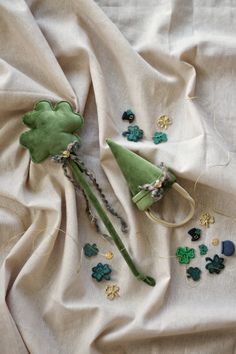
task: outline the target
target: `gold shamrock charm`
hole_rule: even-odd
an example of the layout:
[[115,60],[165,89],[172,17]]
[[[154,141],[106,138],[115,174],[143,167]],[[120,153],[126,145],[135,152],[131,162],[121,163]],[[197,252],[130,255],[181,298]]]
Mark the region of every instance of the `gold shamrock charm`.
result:
[[166,115],[164,115],[160,116],[157,120],[156,123],[158,127],[164,129],[168,129],[168,128],[172,123],[171,119]]
[[214,224],[215,222],[215,221],[214,217],[209,214],[208,212],[204,212],[203,214],[202,212],[200,219],[200,223],[201,225],[206,227],[208,228],[210,224]]
[[113,300],[117,297],[120,296],[119,293],[120,288],[115,284],[111,285],[110,285],[106,287],[105,291],[106,295],[109,300]]

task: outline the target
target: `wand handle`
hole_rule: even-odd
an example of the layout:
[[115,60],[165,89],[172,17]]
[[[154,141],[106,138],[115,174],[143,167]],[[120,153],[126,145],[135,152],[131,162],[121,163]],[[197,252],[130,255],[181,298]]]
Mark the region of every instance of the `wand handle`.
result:
[[77,181],[96,210],[113,240],[126,262],[132,272],[136,278],[143,281],[151,286],[155,286],[156,282],[152,277],[146,276],[137,270],[137,269],[124,244],[117,233],[106,213],[95,195],[90,187],[90,186],[84,177],[83,173],[75,162],[69,159],[69,164]]

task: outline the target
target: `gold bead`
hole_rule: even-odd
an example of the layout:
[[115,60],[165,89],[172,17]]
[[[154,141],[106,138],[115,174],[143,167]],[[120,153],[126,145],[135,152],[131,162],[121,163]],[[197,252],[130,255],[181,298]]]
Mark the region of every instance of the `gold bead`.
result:
[[109,260],[111,260],[113,257],[114,256],[112,252],[110,251],[109,251],[105,253],[105,258]]
[[218,246],[219,244],[219,239],[215,239],[217,238],[213,239],[211,243],[212,243],[213,246]]

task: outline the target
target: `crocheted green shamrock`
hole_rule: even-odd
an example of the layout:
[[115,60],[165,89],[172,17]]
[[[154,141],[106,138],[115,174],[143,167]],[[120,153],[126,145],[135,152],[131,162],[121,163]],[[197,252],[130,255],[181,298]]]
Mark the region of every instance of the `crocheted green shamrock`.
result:
[[153,137],[152,139],[154,143],[154,144],[158,144],[162,142],[166,142],[168,140],[167,138],[167,134],[162,132],[155,132]]
[[35,106],[33,110],[24,115],[23,120],[24,124],[28,126],[31,130],[22,134],[20,138],[20,142],[24,147],[29,149],[33,163],[39,163],[46,159],[47,157],[61,153],[67,148],[68,144],[76,141],[80,142],[80,138],[73,134],[83,126],[83,119],[81,115],[74,112],[69,102],[63,101],[57,103],[54,108],[49,101],[44,100],[38,102]]
[[83,248],[85,256],[89,257],[96,256],[98,254],[99,250],[100,249],[98,249],[96,244],[92,244],[92,245],[88,243],[86,244],[85,244]]
[[197,267],[191,267],[186,270],[187,276],[188,278],[192,278],[193,281],[197,281],[200,280],[201,272],[201,270]]
[[143,137],[143,130],[138,127],[138,125],[133,125],[135,126],[129,126],[127,131],[123,132],[122,135],[128,138],[127,139],[127,140],[136,142],[142,139]]
[[93,267],[92,270],[92,277],[95,278],[99,283],[102,279],[109,280],[110,280],[110,274],[112,271],[112,270],[108,264],[106,264],[98,263],[97,266]]
[[183,247],[178,247],[176,251],[176,255],[178,259],[179,257],[179,263],[185,264],[189,264],[191,259],[194,258],[195,258],[195,250],[193,248]]
[[223,263],[224,263],[224,258],[220,257],[216,254],[217,255],[214,255],[213,259],[209,257],[206,257],[205,260],[210,262],[204,267],[212,274],[214,273],[219,274],[221,270],[225,267]]
[[200,251],[200,255],[206,255],[208,251],[208,247],[206,245],[202,244],[198,246]]

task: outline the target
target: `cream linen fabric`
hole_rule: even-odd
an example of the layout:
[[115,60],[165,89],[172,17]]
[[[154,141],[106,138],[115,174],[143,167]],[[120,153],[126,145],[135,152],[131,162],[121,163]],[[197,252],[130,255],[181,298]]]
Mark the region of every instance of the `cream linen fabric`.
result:
[[[236,133],[236,79],[236,3],[232,0],[146,0],[52,0],[0,0],[0,169],[0,215],[1,255],[0,288],[1,299],[0,326],[0,354],[99,354],[196,354],[235,353],[236,323],[236,268],[235,257],[227,258],[225,270],[219,275],[208,275],[204,269],[206,260],[198,255],[191,265],[202,267],[203,275],[199,284],[186,281],[186,268],[171,257],[179,245],[192,246],[186,230],[197,225],[200,212],[217,208],[232,216],[236,215],[235,149]],[[157,279],[157,287],[151,288],[134,278],[114,246],[99,237],[89,223],[85,215],[85,204],[81,195],[76,196],[74,189],[59,166],[50,161],[38,165],[31,163],[28,151],[19,146],[19,136],[25,129],[20,118],[40,99],[67,100],[85,116],[85,124],[81,134],[82,142],[81,155],[88,167],[94,170],[109,199],[129,223],[129,234],[122,237],[140,268]],[[173,168],[181,184],[192,194],[195,179],[204,171],[195,193],[199,206],[194,220],[184,227],[172,230],[153,224],[132,205],[127,186],[105,142],[107,136],[156,163],[163,161]],[[112,250],[115,256],[111,263],[113,270],[112,280],[120,286],[120,298],[111,303],[103,293],[106,283],[97,283],[91,279],[91,267],[105,258],[82,259],[80,271],[81,249],[85,242],[96,242],[101,252]],[[215,213],[216,223],[203,233],[203,242],[209,246],[209,257],[220,252],[220,247],[211,246],[211,238],[236,240],[234,220]],[[160,204],[159,213],[169,221],[177,221],[184,217],[188,206],[171,191]],[[121,120],[122,112],[131,107],[136,114],[136,123],[145,131],[145,139],[138,143],[129,143],[120,135],[129,125]],[[168,132],[169,142],[155,146],[151,139],[155,128],[155,118],[162,114],[169,114],[174,121]]]

